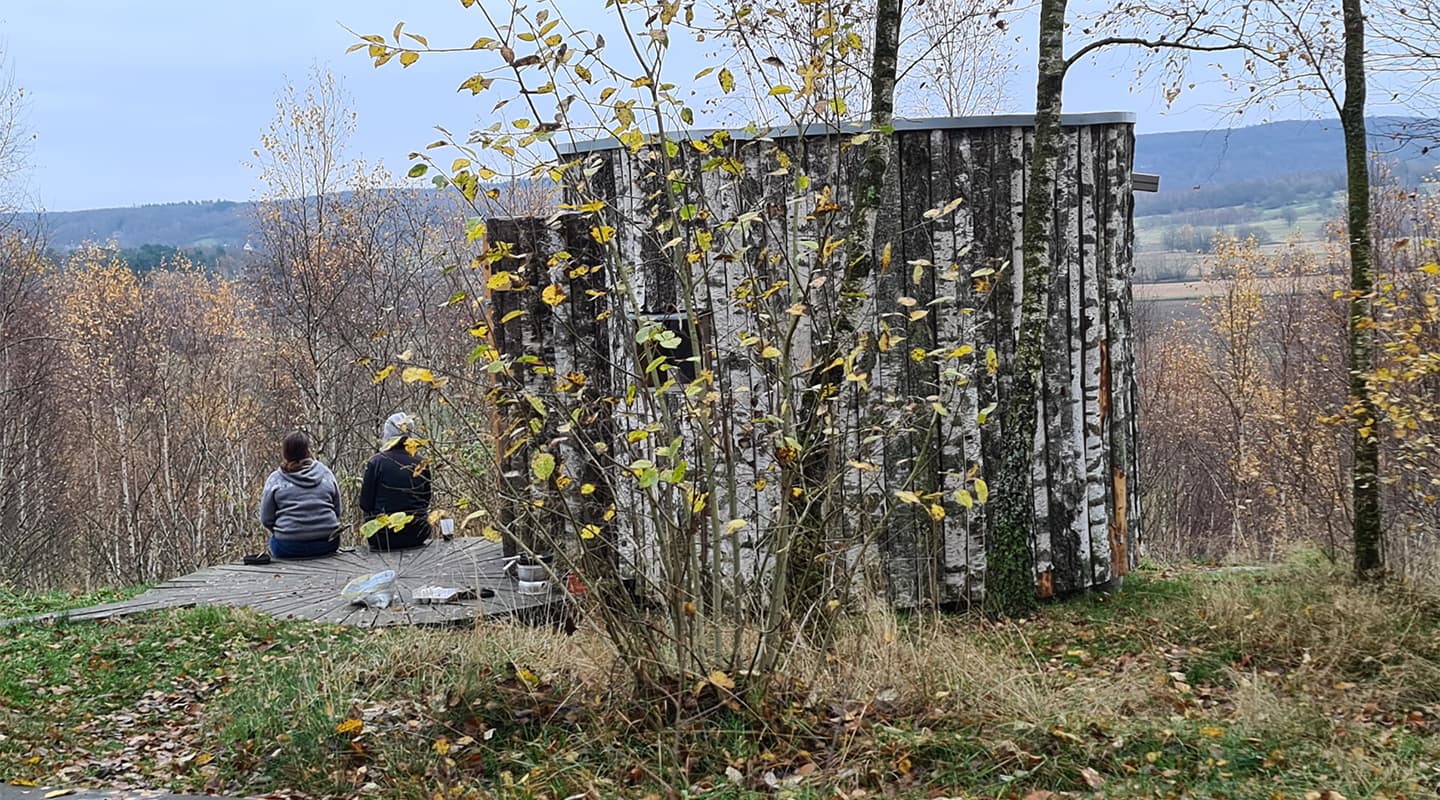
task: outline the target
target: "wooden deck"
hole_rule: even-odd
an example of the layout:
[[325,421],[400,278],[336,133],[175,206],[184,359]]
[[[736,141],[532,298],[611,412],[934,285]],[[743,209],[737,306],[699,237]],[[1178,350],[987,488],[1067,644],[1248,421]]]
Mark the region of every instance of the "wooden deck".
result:
[[[449,542],[433,541],[421,548],[385,553],[359,548],[316,559],[300,560],[276,560],[266,565],[221,564],[173,579],[129,600],[0,622],[0,626],[14,623],[101,620],[155,610],[209,605],[247,608],[279,618],[368,627],[459,624],[483,617],[541,613],[560,598],[557,590],[548,595],[517,595],[515,581],[504,573],[505,560],[499,544],[468,537]],[[389,569],[397,571],[397,599],[385,610],[356,605],[340,596],[341,589],[354,577]],[[440,604],[415,604],[411,593],[423,587],[459,587],[474,590],[476,599]],[[493,590],[493,597],[479,597],[483,589]]]

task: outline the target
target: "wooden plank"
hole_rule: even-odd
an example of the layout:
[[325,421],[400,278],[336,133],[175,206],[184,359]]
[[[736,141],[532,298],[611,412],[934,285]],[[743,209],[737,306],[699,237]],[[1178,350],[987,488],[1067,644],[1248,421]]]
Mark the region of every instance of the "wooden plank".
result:
[[[463,539],[452,542],[432,542],[423,548],[387,553],[357,551],[311,562],[276,561],[264,566],[217,565],[177,578],[126,601],[27,618],[31,622],[96,620],[166,609],[208,605],[243,607],[281,618],[326,620],[343,624],[372,625],[441,623],[485,613],[478,602],[467,606],[464,611],[446,605],[444,612],[418,611],[408,601],[414,587],[440,584],[492,588],[501,600],[493,606],[505,614],[545,604],[546,599],[515,596],[512,582],[500,569],[504,557],[500,545],[479,539]],[[338,591],[354,576],[390,568],[397,570],[397,605],[382,611],[351,608]]]
[[[944,163],[944,149],[932,155],[932,141],[928,132],[896,133],[899,158],[891,167],[898,170],[900,190],[899,246],[891,266],[899,299],[890,317],[892,330],[902,332],[906,340],[889,354],[899,367],[898,403],[900,430],[895,440],[904,453],[899,467],[906,476],[905,488],[924,498],[938,490],[938,449],[935,445],[937,415],[930,406],[937,382],[936,360],[925,355],[935,349],[935,315],[930,303],[935,293],[935,268],[915,265],[918,261],[934,265],[936,256],[927,213],[937,202],[931,191],[936,162]],[[917,605],[927,605],[939,599],[940,533],[942,522],[930,518],[927,501],[916,507],[898,507],[900,525],[891,525],[891,537],[910,535],[914,540],[905,544]],[[905,562],[897,559],[892,566],[898,570]]]
[[1111,553],[1107,504],[1110,480],[1109,457],[1101,416],[1101,351],[1107,335],[1102,284],[1106,280],[1097,238],[1097,182],[1094,133],[1089,126],[1077,129],[1077,213],[1079,222],[1078,253],[1081,335],[1078,356],[1081,366],[1081,397],[1076,399],[1082,413],[1083,448],[1081,461],[1085,474],[1085,511],[1090,563],[1085,577],[1087,586],[1104,584],[1110,579]]
[[1085,495],[1081,281],[1082,277],[1076,244],[1079,240],[1078,187],[1079,180],[1077,131],[1066,128],[1059,143],[1052,252],[1051,328],[1046,363],[1046,394],[1050,529],[1055,557],[1054,589],[1060,594],[1083,590],[1090,585],[1090,537],[1086,516]]
[[897,492],[912,490],[910,477],[915,463],[908,436],[894,434],[904,428],[909,419],[904,408],[909,344],[906,340],[907,310],[899,301],[905,294],[907,271],[902,232],[902,160],[899,135],[890,137],[890,168],[901,176],[884,182],[874,224],[876,251],[881,253],[888,246],[893,254],[888,268],[876,263],[873,279],[877,329],[877,378],[873,393],[886,434],[882,467],[885,477],[886,502],[889,509],[881,545],[892,601],[903,607],[911,607],[919,602],[921,588],[917,583],[917,537],[921,524],[922,507],[897,501]]
[[[976,163],[969,131],[931,133],[932,162],[938,167],[931,184],[936,203],[948,204],[959,198],[963,203],[951,213],[939,216],[932,230],[936,297],[945,299],[931,311],[936,318],[936,351],[943,351],[937,376],[937,401],[948,413],[939,419],[938,467],[944,516],[941,560],[943,588],[936,600],[940,604],[967,603],[971,600],[968,592],[972,525],[978,524],[980,516],[957,501],[958,492],[969,491],[968,473],[978,454],[978,431],[976,400],[975,305],[971,274],[984,262],[983,247],[976,247],[975,213],[984,202],[979,195],[985,182],[972,180]],[[968,355],[959,355],[965,347],[971,350]]]

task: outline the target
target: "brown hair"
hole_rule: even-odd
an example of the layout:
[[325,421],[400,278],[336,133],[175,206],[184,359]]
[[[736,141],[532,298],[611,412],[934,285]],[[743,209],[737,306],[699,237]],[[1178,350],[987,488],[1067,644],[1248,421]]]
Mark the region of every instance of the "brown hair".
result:
[[281,470],[287,473],[299,472],[311,458],[310,439],[304,432],[295,431],[288,434],[283,441],[282,450],[283,459],[280,466]]

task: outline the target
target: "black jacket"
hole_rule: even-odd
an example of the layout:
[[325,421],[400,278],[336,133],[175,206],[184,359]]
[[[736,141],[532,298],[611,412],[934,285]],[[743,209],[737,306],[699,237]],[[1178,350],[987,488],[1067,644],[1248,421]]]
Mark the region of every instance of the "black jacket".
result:
[[400,443],[375,455],[368,461],[364,470],[359,505],[367,520],[386,513],[407,512],[416,515],[414,526],[428,525],[426,518],[432,494],[429,470],[422,458],[407,451],[402,438]]

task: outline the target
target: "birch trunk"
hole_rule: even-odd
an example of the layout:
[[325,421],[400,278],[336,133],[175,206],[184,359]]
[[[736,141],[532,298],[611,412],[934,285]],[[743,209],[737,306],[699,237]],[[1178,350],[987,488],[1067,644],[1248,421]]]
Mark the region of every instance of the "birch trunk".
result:
[[1067,0],[1042,0],[1038,44],[1038,74],[1036,96],[1035,138],[1029,185],[1026,197],[1023,236],[1024,264],[1021,325],[1012,370],[1012,387],[1004,406],[1003,417],[1007,431],[999,472],[994,523],[988,548],[987,607],[1003,614],[1022,614],[1034,606],[1036,590],[1030,539],[1034,508],[1031,485],[1034,454],[1032,447],[1037,426],[1036,412],[1047,316],[1053,186],[1056,167],[1064,70],[1063,42]]

